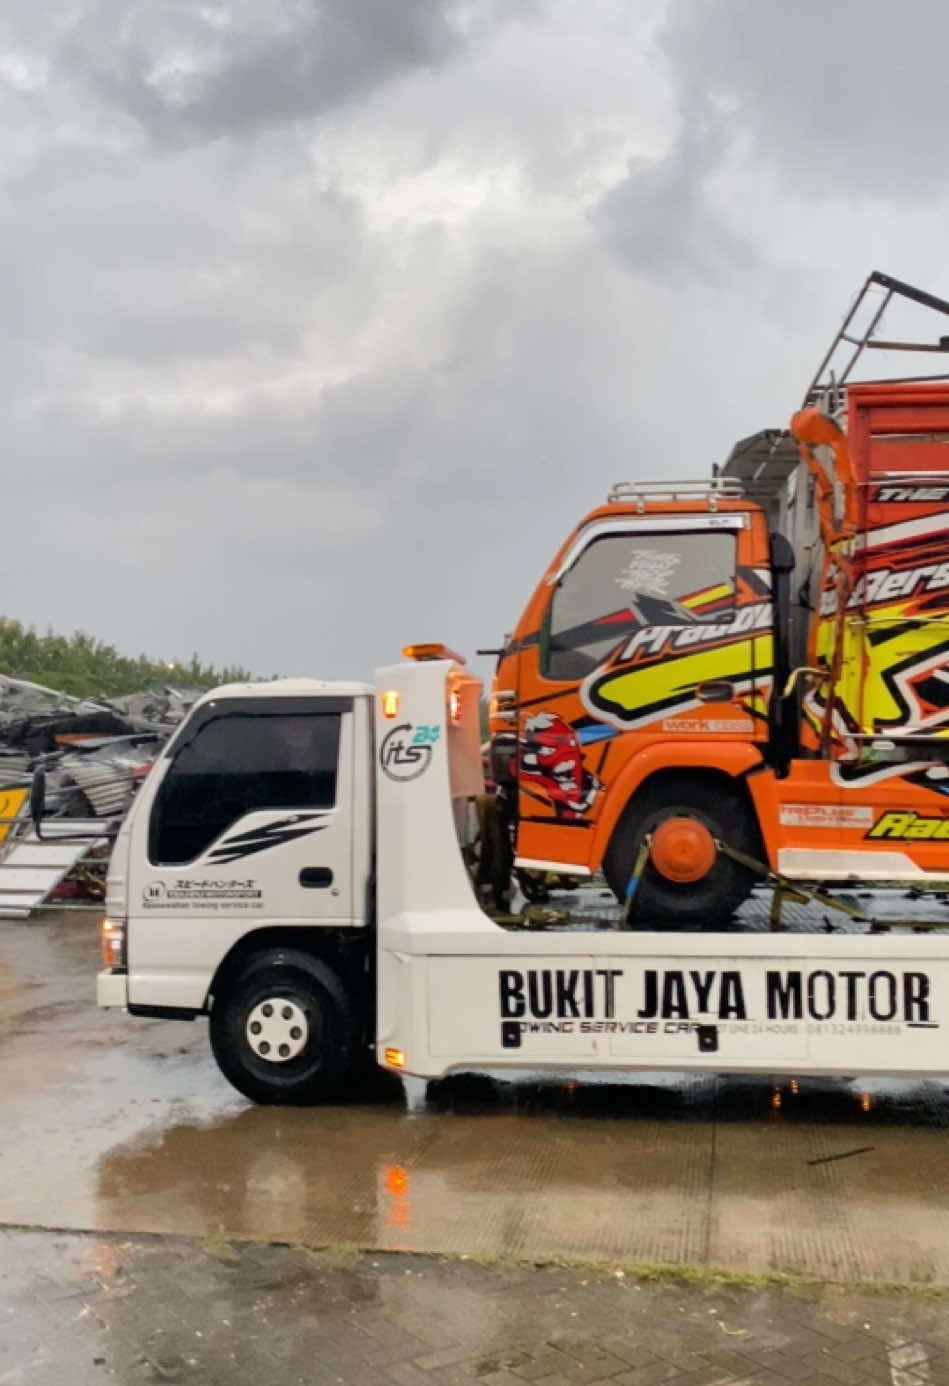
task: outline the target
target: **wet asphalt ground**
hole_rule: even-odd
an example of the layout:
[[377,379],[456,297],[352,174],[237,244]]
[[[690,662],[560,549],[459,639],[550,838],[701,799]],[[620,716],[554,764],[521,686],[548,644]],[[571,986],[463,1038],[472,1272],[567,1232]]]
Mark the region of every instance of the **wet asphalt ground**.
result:
[[9,1386],[89,1386],[95,1383],[187,1382],[209,1386],[477,1386],[869,1386],[940,1386],[949,1381],[949,1317],[944,1303],[830,1287],[800,1291],[646,1282],[611,1272],[386,1254],[331,1256],[288,1247],[66,1234],[0,1233],[0,1381]]
[[[346,1106],[307,1110],[253,1108],[224,1083],[208,1053],[206,1025],[137,1020],[94,1007],[95,918],[73,914],[0,923],[0,1384],[31,1381],[139,1380],[440,1381],[650,1382],[885,1381],[901,1386],[941,1380],[949,1330],[949,1084],[802,1083],[798,1086],[653,1074],[626,1084],[458,1078],[429,1090],[384,1079]],[[821,1291],[723,1287],[713,1277],[719,1271],[739,1276],[797,1275],[835,1284]],[[266,1322],[280,1323],[286,1373],[261,1365],[281,1360]],[[914,1287],[910,1296],[865,1292],[884,1283]],[[694,1284],[643,1280],[680,1269]],[[595,1269],[551,1270],[564,1260]]]

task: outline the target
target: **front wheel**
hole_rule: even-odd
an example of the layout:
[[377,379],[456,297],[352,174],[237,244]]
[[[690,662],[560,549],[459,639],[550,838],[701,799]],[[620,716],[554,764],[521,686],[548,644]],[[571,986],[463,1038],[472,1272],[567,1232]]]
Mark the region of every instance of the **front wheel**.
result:
[[215,995],[210,1017],[210,1041],[213,1054],[222,1073],[240,1093],[260,1104],[310,1105],[329,1099],[339,1092],[349,1068],[353,1039],[353,1027],[345,990],[335,973],[323,963],[305,953],[290,949],[272,949],[252,957],[219,997]]
[[634,896],[629,918],[633,927],[713,930],[728,921],[755,885],[756,875],[715,848],[715,839],[723,841],[755,859],[761,855],[756,826],[742,798],[730,786],[698,777],[688,779],[676,776],[647,786],[629,802],[620,817],[604,857],[603,870],[618,900],[625,901],[626,889],[644,839],[651,835],[652,849]]

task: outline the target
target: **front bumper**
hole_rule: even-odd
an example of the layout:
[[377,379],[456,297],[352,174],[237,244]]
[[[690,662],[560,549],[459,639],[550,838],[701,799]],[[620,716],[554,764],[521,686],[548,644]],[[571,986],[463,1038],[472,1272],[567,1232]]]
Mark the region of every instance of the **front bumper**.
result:
[[127,986],[128,978],[127,973],[104,970],[97,973],[97,1006],[107,1008],[123,1008],[127,1006]]

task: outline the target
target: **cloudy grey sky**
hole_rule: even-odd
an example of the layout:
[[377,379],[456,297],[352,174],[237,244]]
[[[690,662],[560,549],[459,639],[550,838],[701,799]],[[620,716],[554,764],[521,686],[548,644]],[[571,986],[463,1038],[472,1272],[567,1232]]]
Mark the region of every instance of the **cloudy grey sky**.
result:
[[619,478],[705,475],[737,437],[787,420],[854,289],[876,267],[949,296],[946,60],[949,14],[940,0],[481,0],[5,0],[0,21],[0,245],[4,297],[0,418],[4,473],[1,612],[42,627],[89,630],[130,651],[243,663],[256,671],[362,678],[409,639],[443,639],[466,651],[499,641],[570,525]]

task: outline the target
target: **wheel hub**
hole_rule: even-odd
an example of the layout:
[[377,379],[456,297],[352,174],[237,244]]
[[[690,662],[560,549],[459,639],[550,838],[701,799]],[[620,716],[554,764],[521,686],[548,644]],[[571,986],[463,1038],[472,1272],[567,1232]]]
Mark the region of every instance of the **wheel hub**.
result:
[[667,879],[677,884],[691,884],[701,880],[710,872],[715,862],[716,848],[714,839],[704,824],[693,818],[681,816],[667,819],[653,830],[650,851],[650,859],[655,869]]
[[273,997],[257,1003],[248,1015],[245,1030],[247,1042],[257,1056],[271,1063],[284,1063],[298,1056],[307,1044],[309,1028],[305,1014],[296,1002],[286,998]]

